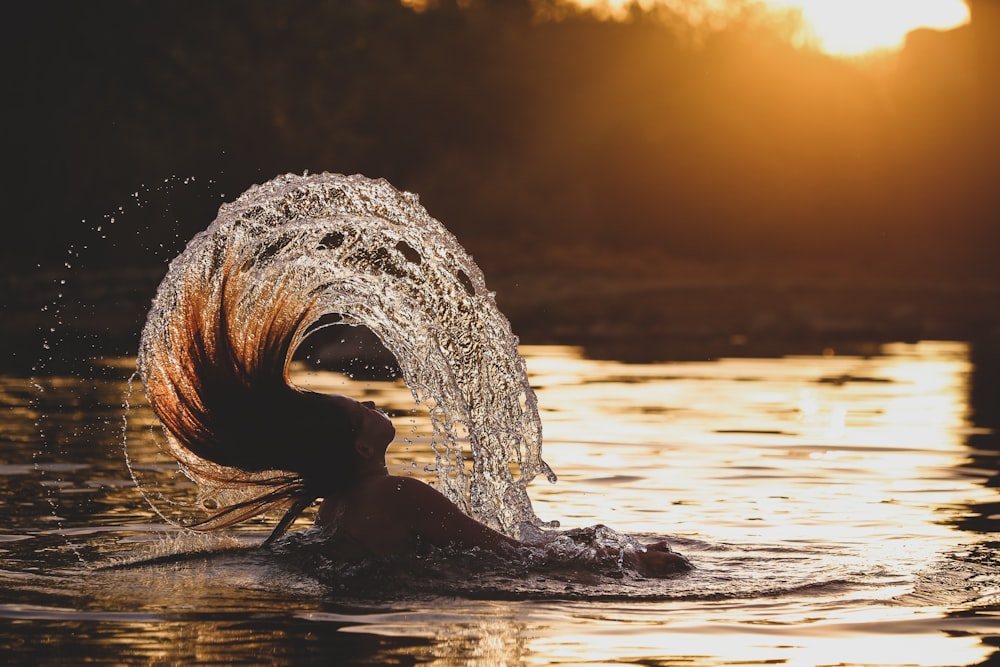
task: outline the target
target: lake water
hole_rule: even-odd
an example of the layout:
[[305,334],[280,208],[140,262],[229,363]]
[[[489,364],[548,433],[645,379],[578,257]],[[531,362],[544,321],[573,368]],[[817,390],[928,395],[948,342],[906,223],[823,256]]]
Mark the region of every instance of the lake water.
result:
[[[968,343],[928,342],[874,346],[867,353],[663,363],[627,363],[589,358],[579,347],[523,347],[544,424],[544,457],[561,478],[555,486],[537,479],[529,489],[537,515],[569,529],[603,524],[640,537],[665,536],[696,565],[692,572],[666,580],[620,579],[562,571],[517,573],[433,561],[402,573],[373,568],[370,587],[310,570],[307,563],[257,548],[269,525],[252,522],[222,536],[191,535],[171,526],[143,500],[127,464],[121,441],[127,432],[134,473],[161,513],[169,516],[193,491],[171,463],[157,457],[141,387],[128,387],[135,359],[106,359],[77,372],[31,378],[22,373],[0,376],[3,415],[0,493],[5,511],[0,533],[0,646],[6,664],[199,664],[664,665],[996,665],[1000,643],[1000,567],[997,418],[995,366],[984,371]],[[399,435],[389,455],[394,472],[433,479],[428,423],[399,381],[351,381],[341,374],[297,368],[297,382],[370,399],[392,410]]]

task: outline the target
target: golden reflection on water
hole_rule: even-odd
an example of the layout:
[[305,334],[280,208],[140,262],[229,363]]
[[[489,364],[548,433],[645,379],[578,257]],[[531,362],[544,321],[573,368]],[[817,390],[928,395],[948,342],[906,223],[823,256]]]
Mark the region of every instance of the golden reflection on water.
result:
[[[583,358],[580,348],[522,347],[543,415],[546,459],[561,478],[556,486],[537,481],[530,490],[538,515],[574,527],[605,523],[621,531],[681,536],[713,544],[830,549],[833,566],[876,573],[879,586],[831,593],[720,603],[708,601],[607,605],[564,603],[465,603],[443,615],[426,610],[353,619],[356,632],[430,638],[433,646],[422,658],[432,664],[608,664],[659,658],[718,664],[926,664],[973,664],[991,653],[978,636],[948,635],[947,607],[899,604],[912,591],[917,573],[934,567],[941,554],[977,539],[952,525],[966,504],[994,499],[983,479],[957,472],[968,458],[970,350],[960,342],[885,345],[878,355],[743,359],[661,364],[632,364]],[[695,561],[707,576],[734,576],[720,563],[702,562]],[[427,432],[417,415],[411,416],[417,445]],[[408,399],[397,387],[383,390],[401,407]]]
[[787,602],[761,603],[757,622],[732,615],[732,606],[708,602],[665,605],[615,605],[586,603],[481,601],[450,604],[446,611],[412,611],[365,614],[306,613],[300,617],[314,623],[350,622],[342,631],[388,637],[422,637],[432,641],[427,647],[409,647],[393,653],[418,659],[422,665],[492,667],[499,665],[589,665],[654,664],[737,665],[780,664],[807,667],[828,664],[855,665],[905,665],[924,666],[974,664],[990,654],[978,636],[948,635],[955,623],[943,619],[943,609],[879,608],[846,615],[834,622],[822,620],[788,625],[768,614]]
[[[669,585],[676,598],[610,601],[430,599],[366,610],[330,609],[338,602],[297,578],[236,556],[224,566],[195,563],[167,569],[112,571],[88,576],[89,608],[108,611],[142,609],[133,624],[127,614],[93,641],[114,643],[152,660],[191,657],[243,661],[254,651],[293,656],[304,645],[324,656],[343,648],[346,636],[364,639],[355,657],[387,662],[414,659],[428,665],[655,664],[976,664],[994,652],[981,639],[996,632],[998,591],[982,590],[976,616],[949,613],[969,605],[945,589],[969,585],[963,572],[934,580],[948,556],[984,538],[954,526],[971,503],[996,502],[996,491],[984,485],[991,472],[969,469],[969,349],[962,343],[891,344],[872,357],[836,355],[633,365],[585,358],[579,348],[523,347],[544,422],[545,458],[561,477],[556,486],[537,480],[529,489],[538,515],[573,528],[603,523],[623,532],[675,536],[699,569]],[[60,510],[80,501],[82,490],[100,497],[103,519],[58,522],[30,534],[26,523],[11,549],[40,535],[86,547],[103,530],[121,530],[117,549],[150,551],[167,532],[127,488],[116,450],[101,454],[116,464],[77,463],[72,453],[93,445],[95,436],[68,413],[59,456],[39,456],[37,467],[65,470],[66,480],[42,479]],[[399,436],[390,451],[392,470],[433,479],[429,423],[400,382],[353,381],[341,374],[296,368],[295,380],[316,389],[371,399],[392,411]],[[135,391],[128,426],[143,476],[169,497],[185,495],[173,466],[152,461],[151,416]],[[790,582],[854,578],[863,585],[766,593],[770,578],[788,573]],[[10,463],[10,489],[26,489],[31,468]],[[266,527],[250,525],[236,535],[252,542]],[[15,381],[0,386],[10,405],[18,404]],[[113,410],[105,410],[106,432],[121,428]],[[204,622],[169,616],[187,611],[215,619]],[[87,608],[62,612],[69,618],[87,617]]]
[[419,629],[415,635],[434,640],[429,646],[415,655],[412,646],[393,653],[410,657],[418,657],[422,664],[493,666],[536,664],[543,655],[537,654],[531,644],[538,631],[535,619],[525,613],[524,604],[500,601],[484,601],[466,606],[461,604],[452,606],[439,613],[394,613],[368,614],[360,616],[324,613],[307,614],[302,616],[312,621],[352,623],[344,632],[370,633],[374,629],[379,636],[396,637],[413,637],[415,627]]
[[[954,469],[966,459],[968,376],[971,370],[966,346],[958,342],[886,346],[885,356],[766,359],[728,359],[704,362],[636,365],[582,359],[574,348],[524,350],[543,412],[546,459],[563,476],[557,489],[540,484],[531,488],[540,514],[589,520],[612,512],[619,523],[633,530],[690,535],[728,541],[773,540],[847,539],[861,517],[865,523],[880,522],[893,532],[884,536],[956,538],[956,533],[928,508],[969,501],[982,494],[982,485],[955,477]],[[600,500],[608,486],[614,487],[619,506],[602,508]]]

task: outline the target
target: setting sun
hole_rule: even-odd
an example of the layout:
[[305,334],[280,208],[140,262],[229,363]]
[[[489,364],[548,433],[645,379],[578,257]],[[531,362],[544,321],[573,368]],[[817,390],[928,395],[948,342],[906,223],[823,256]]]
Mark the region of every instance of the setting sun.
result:
[[804,26],[800,37],[803,41],[833,55],[855,56],[873,51],[898,49],[903,43],[908,33],[919,28],[950,29],[967,23],[970,16],[968,6],[960,0],[769,0],[767,4],[775,8],[790,9],[801,12]]
[[588,8],[605,17],[621,19],[627,17],[631,6],[647,9],[662,7],[683,16],[695,25],[724,25],[728,18],[741,15],[747,6],[763,6],[777,13],[792,12],[800,17],[801,27],[794,36],[798,43],[838,56],[856,56],[879,51],[892,51],[901,47],[908,33],[919,28],[950,29],[968,23],[971,13],[963,0],[705,0],[697,3],[686,0],[575,0],[573,4]]

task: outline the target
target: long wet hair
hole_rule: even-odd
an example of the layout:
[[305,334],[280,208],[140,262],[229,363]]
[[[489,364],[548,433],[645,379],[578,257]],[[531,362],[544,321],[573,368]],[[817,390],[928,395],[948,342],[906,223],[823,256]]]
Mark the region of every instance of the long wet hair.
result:
[[288,508],[268,542],[281,534],[300,512],[318,498],[334,496],[349,483],[355,464],[353,447],[357,434],[348,416],[325,395],[293,387],[287,372],[293,355],[314,320],[315,296],[296,288],[295,270],[272,270],[258,257],[248,256],[223,241],[199,262],[187,262],[184,275],[166,277],[143,335],[138,362],[148,400],[168,435],[164,448],[199,485],[212,506],[209,517],[190,527],[204,531],[222,528],[275,509]]

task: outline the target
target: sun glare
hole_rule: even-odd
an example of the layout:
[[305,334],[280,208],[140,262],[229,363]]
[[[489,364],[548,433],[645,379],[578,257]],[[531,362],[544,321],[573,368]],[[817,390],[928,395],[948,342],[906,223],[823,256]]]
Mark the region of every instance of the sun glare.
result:
[[797,12],[801,18],[802,30],[795,36],[798,42],[836,56],[858,56],[874,52],[899,50],[909,32],[921,28],[947,30],[966,24],[970,19],[970,10],[964,0],[702,0],[698,3],[687,0],[571,0],[575,5],[588,8],[607,18],[620,19],[627,17],[629,7],[636,5],[644,9],[663,7],[684,16],[693,24],[724,24],[730,15],[737,16],[749,5],[760,5],[778,12]]
[[799,36],[803,41],[833,55],[856,56],[874,51],[897,50],[902,46],[908,33],[919,28],[950,29],[963,25],[970,20],[969,7],[961,0],[768,0],[767,4],[775,8],[801,11],[804,34]]

